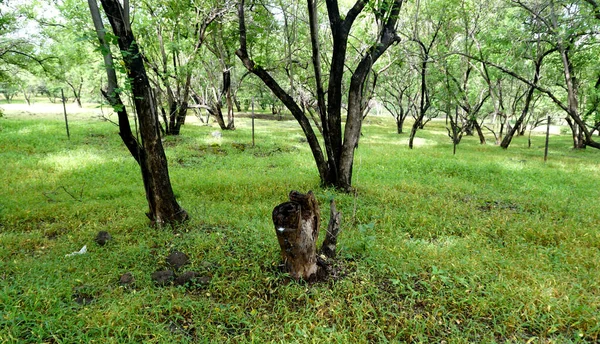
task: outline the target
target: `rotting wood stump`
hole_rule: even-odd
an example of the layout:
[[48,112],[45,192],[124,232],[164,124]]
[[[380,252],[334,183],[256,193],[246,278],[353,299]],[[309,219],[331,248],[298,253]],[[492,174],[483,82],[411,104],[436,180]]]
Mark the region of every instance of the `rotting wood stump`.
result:
[[[289,201],[278,205],[274,208],[272,217],[281,251],[281,256],[286,269],[295,280],[313,280],[318,276],[319,268],[316,246],[319,232],[320,220],[320,212],[318,203],[311,190],[306,195],[292,190],[289,195]],[[332,200],[331,207],[331,218],[326,239],[321,250],[322,254],[332,259],[335,255],[335,250],[340,221],[340,215],[335,209],[335,204]]]

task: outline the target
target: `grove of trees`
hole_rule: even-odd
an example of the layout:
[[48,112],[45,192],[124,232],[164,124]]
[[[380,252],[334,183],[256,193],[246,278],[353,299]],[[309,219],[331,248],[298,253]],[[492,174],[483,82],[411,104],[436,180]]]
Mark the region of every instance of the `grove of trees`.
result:
[[[71,0],[41,0],[18,2],[0,1],[0,92],[7,103],[20,94],[29,103],[33,95],[44,96],[55,102],[62,87],[75,104],[103,101],[109,103],[117,114],[120,136],[141,168],[152,221],[163,223],[182,222],[188,215],[177,203],[171,189],[161,137],[165,135],[185,135],[185,118],[192,110],[212,117],[222,130],[235,130],[235,112],[247,111],[252,101],[281,118],[283,112],[291,115],[302,129],[312,153],[321,185],[348,192],[353,189],[352,176],[355,150],[359,147],[362,125],[374,104],[396,119],[396,133],[408,136],[409,147],[431,119],[445,119],[449,139],[457,146],[465,135],[477,135],[481,144],[494,143],[506,149],[514,137],[544,123],[546,116],[569,127],[574,149],[600,148],[596,137],[600,131],[600,71],[597,66],[600,4],[593,0],[414,0],[357,0],[353,2],[333,0],[208,0],[107,0],[82,2]],[[141,136],[140,143],[132,134],[131,114],[135,113]],[[410,131],[404,128],[406,119],[412,119]]]

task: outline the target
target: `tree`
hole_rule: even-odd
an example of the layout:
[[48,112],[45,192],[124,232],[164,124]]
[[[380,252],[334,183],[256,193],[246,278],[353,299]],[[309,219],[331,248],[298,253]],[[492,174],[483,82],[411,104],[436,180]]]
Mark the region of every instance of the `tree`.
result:
[[31,70],[37,67],[45,69],[45,63],[50,59],[44,56],[36,45],[37,36],[33,33],[25,34],[22,27],[30,22],[26,18],[22,18],[22,4],[15,5],[6,3],[0,6],[0,83],[3,83],[4,95],[8,100],[14,96],[14,91],[19,83],[17,75],[21,72]]
[[[204,80],[209,94],[203,101],[208,104],[204,108],[214,117],[222,130],[235,130],[234,113],[234,98],[235,88],[233,84],[232,70],[234,69],[232,58],[233,52],[231,48],[234,44],[228,38],[234,36],[235,32],[224,22],[224,18],[220,18],[214,22],[212,33],[208,36],[208,42],[205,46],[210,53],[202,62],[205,72],[205,76]],[[224,98],[227,111],[227,117],[223,115],[223,100]]]
[[[416,1],[413,26],[411,33],[406,35],[410,41],[414,43],[418,46],[419,50],[418,54],[419,58],[418,68],[420,81],[419,100],[419,104],[409,138],[409,148],[412,149],[414,144],[414,140],[417,130],[423,128],[427,112],[431,106],[430,91],[428,84],[428,69],[432,61],[431,56],[432,50],[438,38],[443,22],[444,15],[440,13],[440,18],[433,18],[431,13],[424,13],[425,19],[421,18],[421,12],[420,1]],[[421,38],[422,30],[427,38]]]
[[[235,52],[249,72],[260,78],[284,104],[301,126],[309,144],[319,173],[322,186],[332,186],[345,191],[352,190],[352,169],[355,151],[360,135],[363,117],[363,112],[367,105],[365,101],[365,83],[372,68],[382,54],[392,45],[401,40],[395,31],[403,0],[388,0],[370,4],[367,0],[359,0],[342,16],[338,0],[326,0],[326,8],[329,21],[329,33],[333,44],[328,73],[327,93],[324,86],[320,39],[319,20],[316,1],[307,0],[307,11],[311,45],[311,56],[314,81],[314,90],[327,158],[323,152],[318,138],[300,102],[281,86],[266,68],[251,58],[249,49],[248,38],[249,33],[246,24],[246,10],[245,1],[241,0],[238,5],[240,48]],[[342,111],[344,78],[348,54],[350,33],[359,15],[369,12],[376,28],[370,42],[356,56],[357,62],[352,70],[347,92],[347,112],[345,129],[342,132]]]
[[[459,143],[463,132],[468,135],[473,135],[473,129],[477,132],[481,145],[486,143],[480,123],[486,118],[480,115],[483,106],[487,101],[490,95],[489,89],[482,84],[483,78],[477,78],[481,75],[485,75],[485,65],[480,68],[469,58],[476,44],[475,36],[481,31],[481,16],[487,11],[484,3],[475,4],[467,1],[461,1],[459,20],[462,24],[457,26],[458,36],[452,39],[461,43],[455,47],[464,54],[449,57],[444,63],[447,90],[452,96],[453,102],[457,107],[453,118],[450,113],[452,131],[448,130],[455,144]],[[457,130],[459,116],[462,123],[459,130]]]
[[159,133],[159,126],[154,99],[143,62],[140,49],[131,30],[128,1],[122,6],[118,0],[101,0],[104,11],[109,20],[120,49],[134,101],[141,139],[141,144],[137,142],[131,131],[126,109],[120,98],[112,54],[105,36],[105,31],[96,0],[87,0],[104,59],[108,78],[108,89],[105,93],[106,98],[118,114],[120,134],[125,144],[140,166],[149,208],[147,215],[152,222],[158,225],[178,223],[188,219],[188,214],[176,201],[169,178],[167,162]]
[[192,78],[198,67],[198,58],[205,41],[207,31],[212,22],[227,12],[229,4],[225,2],[208,3],[200,1],[183,2],[179,1],[169,1],[159,2],[158,6],[150,1],[143,1],[143,8],[147,11],[146,24],[141,30],[142,34],[142,41],[147,48],[143,57],[156,77],[154,83],[157,95],[162,99],[166,99],[166,110],[161,106],[166,135],[179,135],[181,128],[185,121],[192,92]]
[[[525,77],[513,70],[495,63],[488,63],[529,86],[530,90],[534,89],[546,95],[560,108],[567,114],[566,120],[571,129],[573,138],[573,147],[579,149],[588,146],[600,149],[600,143],[594,141],[592,136],[597,125],[593,123],[591,129],[584,119],[589,118],[585,115],[597,112],[599,102],[595,101],[590,102],[588,109],[581,115],[582,110],[579,105],[582,95],[580,91],[583,80],[578,77],[578,73],[589,60],[578,59],[587,48],[595,42],[595,30],[590,25],[590,19],[596,18],[596,8],[592,6],[592,13],[586,13],[585,3],[591,3],[587,1],[583,2],[575,1],[555,1],[545,2],[512,0],[513,4],[530,17],[525,21],[531,29],[533,40],[550,46],[544,56],[557,52],[563,81],[562,87],[556,88],[552,85],[544,85]],[[585,80],[592,85],[588,89],[594,93],[600,88],[600,77],[596,75],[594,79]],[[559,94],[557,90],[565,91],[565,96]]]
[[414,69],[410,66],[406,67],[400,61],[396,61],[385,77],[383,77],[383,81],[380,85],[382,102],[387,111],[395,118],[397,134],[402,134],[405,120],[410,114],[414,112],[415,104],[417,100],[418,93],[415,89],[416,84],[414,81],[417,77]]

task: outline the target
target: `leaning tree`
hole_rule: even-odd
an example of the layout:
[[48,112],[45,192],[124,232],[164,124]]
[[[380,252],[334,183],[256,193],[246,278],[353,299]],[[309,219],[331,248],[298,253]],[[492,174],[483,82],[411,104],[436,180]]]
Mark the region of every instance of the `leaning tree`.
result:
[[[263,65],[253,58],[251,46],[258,38],[254,31],[258,31],[257,21],[251,21],[251,27],[246,25],[247,10],[251,15],[265,3],[248,5],[242,0],[238,4],[240,46],[236,54],[248,70],[262,80],[290,111],[301,127],[310,146],[323,186],[332,186],[345,191],[352,190],[352,170],[355,151],[360,136],[363,118],[363,112],[367,106],[368,94],[370,85],[367,81],[374,65],[381,55],[392,45],[399,42],[400,38],[397,34],[396,27],[403,0],[389,0],[377,1],[357,0],[346,13],[342,13],[337,0],[325,0],[327,16],[329,23],[328,38],[324,38],[316,0],[307,0],[307,16],[309,27],[310,52],[314,86],[309,93],[315,98],[322,135],[325,152],[307,114],[305,103],[285,89],[282,83],[276,80],[271,71],[273,67]],[[360,34],[371,34],[366,41],[357,42],[352,29],[365,23]],[[322,56],[328,51],[323,51],[322,47],[327,39],[331,39],[332,47],[328,63],[322,63]],[[346,127],[342,127],[343,116],[342,107],[344,100],[347,104]],[[345,82],[345,76],[347,69],[351,72],[349,83]],[[328,73],[328,82],[324,81],[324,73]],[[347,89],[347,100],[342,96]],[[357,56],[351,55],[357,50]]]
[[168,166],[159,131],[157,109],[142,58],[142,54],[131,29],[128,1],[126,0],[123,5],[117,0],[101,0],[104,11],[109,20],[123,58],[123,63],[128,80],[126,87],[130,88],[134,101],[134,105],[139,125],[140,143],[132,133],[126,109],[120,97],[112,54],[106,37],[106,33],[96,0],[88,0],[88,3],[104,59],[108,80],[108,88],[104,93],[105,97],[117,112],[118,116],[120,135],[123,141],[140,166],[149,209],[148,216],[152,222],[158,225],[171,224],[188,220],[188,214],[177,202],[172,189],[168,172]]

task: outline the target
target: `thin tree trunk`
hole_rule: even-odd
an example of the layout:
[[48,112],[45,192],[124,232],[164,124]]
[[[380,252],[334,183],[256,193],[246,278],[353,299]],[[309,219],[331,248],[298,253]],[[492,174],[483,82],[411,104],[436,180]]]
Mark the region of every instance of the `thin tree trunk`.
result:
[[485,145],[486,144],[486,140],[481,127],[477,120],[475,118],[473,121],[473,125],[478,135],[480,142],[481,145]]

